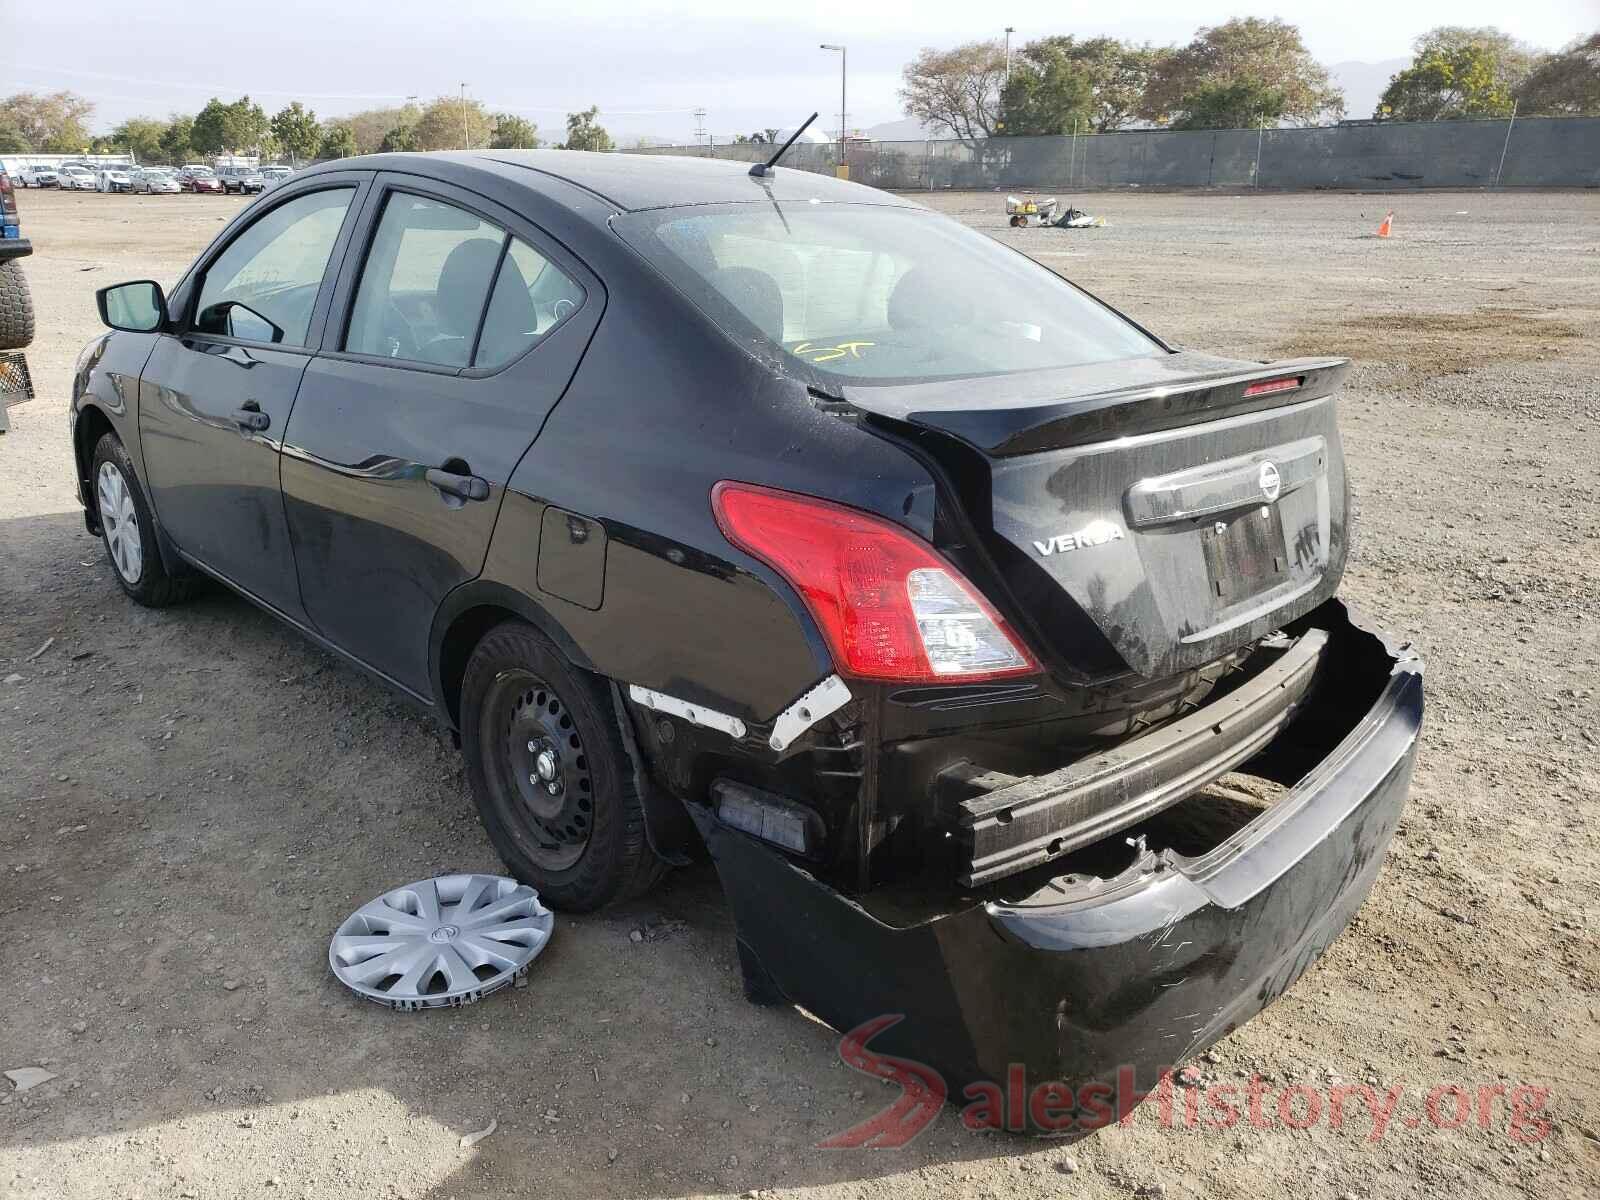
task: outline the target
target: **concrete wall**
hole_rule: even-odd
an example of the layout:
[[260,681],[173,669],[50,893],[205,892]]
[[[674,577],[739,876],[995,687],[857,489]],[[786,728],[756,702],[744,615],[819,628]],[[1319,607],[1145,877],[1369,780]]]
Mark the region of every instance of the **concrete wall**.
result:
[[[1073,137],[999,138],[971,145],[955,141],[849,143],[851,179],[883,188],[1022,189],[1094,190],[1131,187],[1389,190],[1494,186],[1513,187],[1600,187],[1600,118],[1532,118],[1515,120],[1404,123],[1295,129],[1127,132]],[[783,161],[790,167],[832,174],[838,159],[838,145],[794,145]],[[636,152],[688,154],[752,161],[765,160],[774,146],[658,147]]]

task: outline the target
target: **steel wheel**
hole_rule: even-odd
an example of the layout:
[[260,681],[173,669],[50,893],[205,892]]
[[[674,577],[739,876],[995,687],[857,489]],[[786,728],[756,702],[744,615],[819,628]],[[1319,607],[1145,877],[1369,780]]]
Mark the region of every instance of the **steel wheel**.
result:
[[593,816],[593,779],[581,737],[566,704],[550,685],[527,671],[509,671],[497,678],[490,700],[503,732],[498,763],[504,789],[517,800],[515,809],[530,840],[530,855],[539,866],[550,871],[565,871],[577,863],[588,846]]
[[342,923],[330,942],[329,964],[340,981],[365,997],[393,1008],[411,1010],[469,1004],[525,975],[531,961],[544,949],[554,928],[554,916],[541,905],[535,890],[503,877],[475,874],[459,874],[416,882],[382,895],[359,909]]
[[143,574],[143,549],[133,497],[126,481],[115,463],[105,460],[99,468],[97,493],[100,517],[112,561],[121,578],[131,586],[137,586]]

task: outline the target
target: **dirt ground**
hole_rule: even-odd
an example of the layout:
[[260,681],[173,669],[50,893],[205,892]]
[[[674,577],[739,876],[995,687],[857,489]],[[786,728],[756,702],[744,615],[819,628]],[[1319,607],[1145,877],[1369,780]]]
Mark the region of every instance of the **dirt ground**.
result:
[[[496,869],[447,735],[241,600],[216,592],[181,610],[145,612],[123,599],[73,497],[65,417],[74,355],[96,331],[93,289],[129,277],[172,281],[239,203],[205,196],[125,197],[20,193],[40,330],[30,355],[41,398],[13,409],[0,445],[0,679],[0,762],[0,965],[10,992],[0,1006],[0,1070],[43,1065],[56,1079],[0,1099],[0,1196],[23,1198],[657,1196],[1279,1196],[1592,1196],[1600,1192],[1600,836],[1596,820],[1600,573],[1600,194],[1083,197],[1109,224],[1095,231],[1007,230],[998,195],[940,195],[933,202],[1086,285],[1173,341],[1251,358],[1338,351],[1359,360],[1341,412],[1361,529],[1343,593],[1419,645],[1428,663],[1428,716],[1410,805],[1377,888],[1351,928],[1287,995],[1197,1063],[1203,1083],[1403,1086],[1402,1113],[1379,1138],[1365,1111],[1298,1132],[1273,1116],[1223,1129],[1162,1123],[1157,1105],[1074,1145],[967,1132],[952,1108],[908,1148],[822,1151],[814,1143],[878,1111],[893,1093],[839,1064],[836,1035],[795,1010],[755,1009],[741,999],[728,914],[710,870],[680,873],[638,904],[560,924],[526,986],[464,1010],[398,1015],[352,998],[328,974],[327,938],[352,907],[389,887],[444,871]],[[1441,1129],[1423,1115],[1430,1087],[1548,1088],[1537,1124],[1513,1137],[1506,1100],[1490,1094],[1489,1128]],[[458,1139],[494,1119],[498,1130],[468,1150]],[[1395,236],[1371,236],[1391,206]]]

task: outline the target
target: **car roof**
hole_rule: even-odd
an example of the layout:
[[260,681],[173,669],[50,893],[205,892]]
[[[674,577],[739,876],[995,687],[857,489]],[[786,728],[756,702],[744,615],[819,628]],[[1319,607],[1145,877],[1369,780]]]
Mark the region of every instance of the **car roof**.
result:
[[876,204],[920,208],[917,202],[874,188],[780,165],[772,174],[758,179],[750,175],[750,162],[671,155],[608,153],[542,149],[383,154],[336,160],[313,169],[379,169],[434,174],[446,163],[538,188],[540,176],[557,179],[580,188],[625,211],[692,205],[773,201]]

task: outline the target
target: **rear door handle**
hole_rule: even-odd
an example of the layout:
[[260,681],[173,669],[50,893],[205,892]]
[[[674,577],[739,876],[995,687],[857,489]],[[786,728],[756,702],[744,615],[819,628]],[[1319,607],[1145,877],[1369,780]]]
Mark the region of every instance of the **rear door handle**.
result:
[[235,420],[241,429],[256,432],[262,432],[268,429],[271,423],[270,416],[260,411],[258,403],[253,400],[249,400],[235,413]]
[[439,468],[428,468],[425,473],[426,482],[439,491],[462,500],[481,501],[488,499],[490,491],[487,481],[480,477],[468,474],[460,474]]

